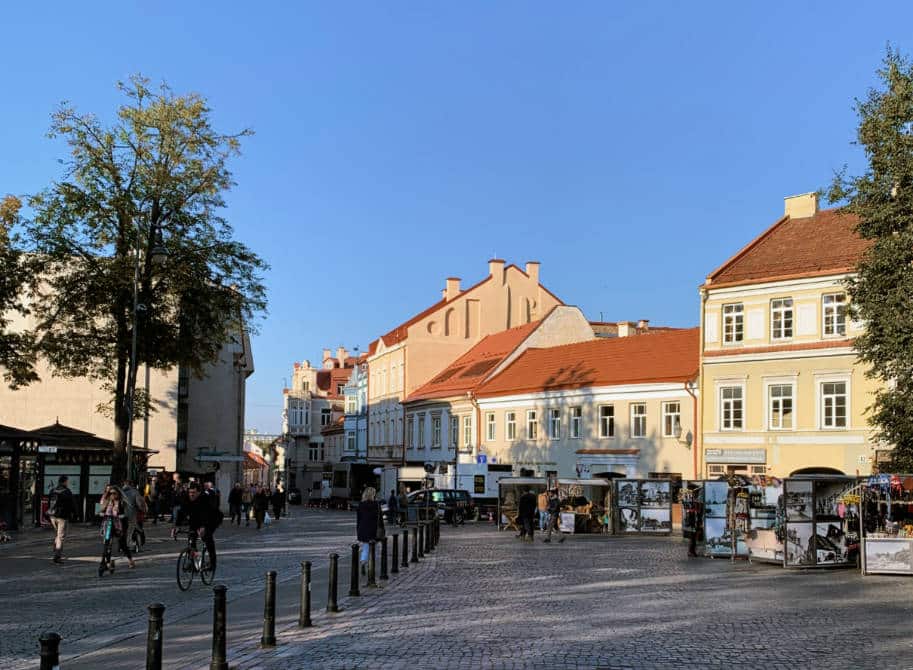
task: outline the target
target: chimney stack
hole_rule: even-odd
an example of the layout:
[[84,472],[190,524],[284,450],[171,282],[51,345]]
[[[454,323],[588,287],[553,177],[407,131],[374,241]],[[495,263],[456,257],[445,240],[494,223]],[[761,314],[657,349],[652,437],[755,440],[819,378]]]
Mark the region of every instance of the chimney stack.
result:
[[328,347],[323,349],[322,363],[326,362],[330,357],[331,359],[331,351]]
[[637,330],[645,332],[649,330],[649,320],[645,319],[642,319],[637,322]]
[[340,345],[337,349],[337,360],[338,358],[340,368],[345,368],[345,360],[347,356],[347,352],[345,348]]
[[619,321],[617,324],[617,337],[625,337],[630,336],[636,334],[636,325],[634,322],[626,321]]
[[795,219],[808,218],[814,216],[818,210],[818,199],[816,191],[785,198],[785,214],[791,218]]
[[452,300],[458,296],[461,292],[460,283],[461,285],[461,278],[451,277],[446,279],[446,286],[444,294],[444,298],[448,301]]
[[503,284],[504,280],[504,273],[505,261],[502,259],[491,259],[488,263],[490,276],[494,278],[499,284]]
[[539,284],[539,276],[540,262],[536,261],[528,261],[526,264],[526,273],[534,283]]

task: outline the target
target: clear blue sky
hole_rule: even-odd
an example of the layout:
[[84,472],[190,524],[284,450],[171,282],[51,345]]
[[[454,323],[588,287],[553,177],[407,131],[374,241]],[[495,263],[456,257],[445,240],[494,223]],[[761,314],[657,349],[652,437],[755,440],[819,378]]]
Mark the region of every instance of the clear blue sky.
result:
[[910,54],[913,5],[903,2],[663,3],[397,2],[388,3],[96,2],[47,6],[13,2],[4,8],[0,44],[0,193],[32,193],[59,177],[62,146],[45,138],[50,113],[61,99],[107,117],[121,101],[113,84],[135,72],[208,97],[220,130],[255,129],[233,166],[238,186],[229,196],[228,216],[240,238],[269,261],[270,312],[253,344],[257,370],[248,385],[247,425],[262,432],[279,430],[283,381],[295,360],[318,360],[322,347],[361,346],[438,299],[446,276],[460,276],[466,286],[483,278],[493,254],[513,262],[540,260],[542,282],[567,303],[579,305],[591,319],[651,319],[653,323],[684,326],[698,322],[697,288],[705,275],[782,214],[784,196],[818,189],[844,162],[859,170],[861,154],[850,144],[856,127],[852,101],[870,87],[888,41]]

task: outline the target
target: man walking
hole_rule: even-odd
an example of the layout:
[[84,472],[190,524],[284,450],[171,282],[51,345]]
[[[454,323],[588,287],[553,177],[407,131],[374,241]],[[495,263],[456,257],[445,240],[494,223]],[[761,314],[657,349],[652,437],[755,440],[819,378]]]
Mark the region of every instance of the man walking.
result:
[[[141,551],[145,544],[146,539],[143,525],[145,517],[146,507],[145,500],[130,480],[126,480],[122,488],[122,494],[126,507],[126,520],[133,529],[136,536],[136,549]],[[127,537],[126,540],[129,541],[133,538]]]
[[518,519],[520,523],[521,537],[522,541],[532,542],[534,535],[534,520],[537,502],[536,496],[531,489],[520,496],[518,503]]
[[387,513],[388,519],[388,523],[392,526],[398,522],[399,518],[399,499],[394,489],[391,492],[388,501],[388,508]]
[[230,523],[236,522],[237,525],[240,526],[242,511],[242,502],[243,492],[240,482],[236,482],[229,494],[228,499],[230,518]]
[[553,489],[549,494],[548,512],[549,518],[547,537],[542,541],[547,543],[551,541],[551,535],[553,531],[559,534],[559,543],[563,543],[565,539],[565,535],[559,531],[560,511],[560,502],[557,489]]
[[547,529],[548,525],[549,516],[548,512],[549,496],[547,491],[544,491],[537,496],[537,507],[539,515],[539,529],[542,533]]
[[75,508],[72,492],[68,489],[68,475],[60,475],[58,479],[58,485],[50,494],[49,501],[48,514],[50,521],[56,532],[55,536],[53,560],[55,564],[63,563],[62,551],[69,522],[72,518]]

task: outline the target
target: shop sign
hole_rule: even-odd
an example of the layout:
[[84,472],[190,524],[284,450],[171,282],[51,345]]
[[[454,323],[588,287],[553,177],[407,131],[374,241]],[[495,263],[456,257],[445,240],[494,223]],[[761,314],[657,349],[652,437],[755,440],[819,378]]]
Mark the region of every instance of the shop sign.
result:
[[747,463],[766,464],[766,450],[762,448],[760,449],[735,449],[717,448],[715,449],[705,449],[705,461],[708,463]]

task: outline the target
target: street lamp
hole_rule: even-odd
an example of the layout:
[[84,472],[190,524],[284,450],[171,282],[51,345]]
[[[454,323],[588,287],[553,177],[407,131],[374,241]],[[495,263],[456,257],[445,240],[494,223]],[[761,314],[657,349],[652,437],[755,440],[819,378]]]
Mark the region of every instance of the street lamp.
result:
[[[133,285],[132,333],[131,352],[128,370],[128,388],[126,389],[125,400],[128,417],[128,429],[126,450],[127,458],[127,479],[135,481],[133,458],[133,432],[135,397],[135,390],[137,371],[137,337],[138,315],[140,311],[145,311],[147,306],[138,302],[140,263],[142,252],[141,242],[142,238],[139,221],[135,219],[134,223],[136,230],[136,242]],[[161,262],[167,257],[167,251],[162,244],[159,233],[154,225],[149,229],[149,235],[152,239],[152,244],[146,259],[147,264]]]

